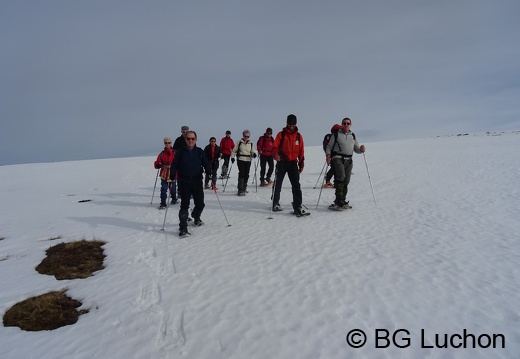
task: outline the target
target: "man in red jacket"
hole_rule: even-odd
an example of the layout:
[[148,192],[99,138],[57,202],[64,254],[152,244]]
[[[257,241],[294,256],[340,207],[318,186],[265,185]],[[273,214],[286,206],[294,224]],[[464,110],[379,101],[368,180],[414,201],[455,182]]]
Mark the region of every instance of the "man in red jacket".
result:
[[296,127],[297,119],[295,115],[291,114],[287,116],[287,125],[282,131],[277,134],[274,142],[272,154],[277,163],[276,168],[275,183],[272,211],[282,211],[279,202],[283,179],[287,173],[291,183],[292,189],[293,200],[292,204],[294,212],[297,216],[307,215],[310,213],[302,208],[302,195],[301,186],[299,182],[300,177],[299,174],[304,170],[304,143],[303,138]]
[[[274,163],[272,155],[272,151],[274,142],[272,135],[272,130],[269,126],[264,134],[264,135],[259,138],[257,142],[257,150],[260,156],[260,186],[264,187],[272,184],[271,178],[274,168]],[[266,166],[268,163],[268,170],[266,176]]]
[[225,134],[225,137],[222,138],[220,142],[220,147],[222,155],[224,162],[222,167],[221,178],[227,178],[228,174],[229,161],[231,156],[232,150],[234,149],[235,145],[234,141],[231,138],[231,131],[227,130]]

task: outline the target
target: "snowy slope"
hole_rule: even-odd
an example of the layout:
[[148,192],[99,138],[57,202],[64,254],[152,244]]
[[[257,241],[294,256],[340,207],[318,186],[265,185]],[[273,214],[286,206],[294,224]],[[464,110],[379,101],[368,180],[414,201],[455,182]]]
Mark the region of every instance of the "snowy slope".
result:
[[[176,237],[178,204],[169,209],[165,232],[161,232],[165,212],[157,210],[158,191],[152,206],[150,202],[156,173],[151,157],[6,166],[0,167],[0,240],[0,314],[22,299],[67,287],[68,294],[90,309],[76,324],[46,332],[25,332],[13,327],[0,327],[0,358],[456,358],[517,358],[520,353],[520,264],[519,224],[520,133],[512,132],[373,143],[367,144],[367,159],[377,201],[375,205],[362,155],[356,155],[349,197],[354,209],[335,213],[326,208],[333,199],[333,189],[323,189],[319,209],[315,209],[320,189],[313,189],[325,161],[320,147],[306,148],[306,167],[301,178],[304,200],[312,215],[301,219],[289,214],[291,198],[289,182],[286,178],[280,204],[286,209],[269,219],[270,188],[257,188],[250,183],[247,197],[236,197],[236,165],[224,193],[220,182],[218,195],[231,226],[227,224],[214,192],[206,190],[205,226],[192,229],[193,235],[183,240]],[[105,240],[106,268],[88,279],[59,281],[34,271],[50,245],[84,238]],[[445,335],[463,334],[465,330],[483,341],[495,333],[505,337],[505,348],[470,348],[437,348],[436,335],[442,345]],[[345,340],[348,333],[358,328],[368,336],[364,348],[352,349]],[[403,349],[376,338],[401,329],[395,340]],[[59,241],[47,240],[62,235]]]

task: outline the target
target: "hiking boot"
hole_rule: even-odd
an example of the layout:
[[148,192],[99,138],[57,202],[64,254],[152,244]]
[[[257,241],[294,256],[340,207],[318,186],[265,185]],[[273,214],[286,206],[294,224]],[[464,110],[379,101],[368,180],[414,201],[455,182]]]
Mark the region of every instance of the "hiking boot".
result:
[[282,210],[281,206],[277,203],[275,204],[274,204],[272,209],[274,213],[275,212],[282,211]]
[[265,181],[261,181],[260,186],[262,187],[266,187],[268,185]]
[[211,186],[208,184],[207,184],[203,187],[206,189],[211,189]]
[[162,202],[161,202],[158,208],[159,209],[161,210],[166,208],[167,207],[166,203]]
[[204,224],[200,218],[195,218],[194,221],[194,225],[197,226],[202,226]]
[[179,201],[175,198],[172,198],[171,200],[171,204],[177,204],[178,202]]

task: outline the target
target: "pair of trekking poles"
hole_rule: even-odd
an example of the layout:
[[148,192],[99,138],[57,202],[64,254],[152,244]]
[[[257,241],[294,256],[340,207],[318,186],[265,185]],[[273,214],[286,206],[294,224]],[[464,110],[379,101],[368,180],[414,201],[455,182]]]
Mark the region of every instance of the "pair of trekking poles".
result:
[[[254,161],[255,165],[255,170],[253,179],[251,183],[251,184],[255,184],[255,192],[258,192],[257,170],[259,160]],[[226,181],[224,185],[223,192],[225,192],[230,175],[234,162],[232,162],[229,170],[226,176]]]
[[[375,205],[377,208],[377,204],[375,195],[371,178],[366,158],[365,154],[363,151],[363,156],[366,167],[367,172],[370,185]],[[328,171],[329,164],[325,161],[317,181],[314,187],[315,190],[321,177],[325,169]],[[325,182],[326,178],[324,174],[323,181],[322,186],[321,186],[319,195],[316,207],[316,209],[318,208],[321,197],[322,192]]]
[[[213,189],[220,207],[223,213],[225,219],[227,223],[227,227],[230,227],[231,225],[228,220],[222,205],[219,198],[216,187],[217,186],[213,185]],[[161,231],[164,231],[165,224],[170,201],[167,201],[163,223],[163,227],[162,225]],[[160,170],[157,171],[157,172],[151,203],[149,204],[153,204],[153,199],[156,188],[158,176]],[[170,198],[173,190],[176,190],[173,185],[169,185],[170,196]]]

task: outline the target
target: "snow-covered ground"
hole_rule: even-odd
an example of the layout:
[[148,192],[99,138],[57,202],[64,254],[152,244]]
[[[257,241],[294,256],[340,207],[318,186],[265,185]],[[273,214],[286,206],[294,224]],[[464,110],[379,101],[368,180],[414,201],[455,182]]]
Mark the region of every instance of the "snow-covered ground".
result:
[[[161,229],[165,212],[157,210],[158,192],[150,205],[156,172],[150,157],[20,165],[0,167],[0,243],[0,314],[23,299],[67,287],[69,296],[79,300],[90,310],[76,324],[45,332],[26,332],[17,328],[0,326],[0,358],[214,358],[518,358],[520,354],[520,132],[509,132],[372,143],[368,143],[366,156],[377,201],[375,206],[363,156],[356,155],[349,196],[353,209],[337,213],[327,209],[333,198],[333,189],[323,189],[319,209],[315,209],[320,189],[313,189],[325,161],[320,147],[306,148],[306,166],[301,179],[305,204],[312,213],[309,217],[297,218],[289,214],[291,198],[288,178],[284,182],[281,204],[286,210],[269,217],[270,189],[250,185],[247,197],[236,197],[236,165],[224,193],[220,182],[218,196],[231,226],[227,222],[214,193],[206,190],[205,226],[192,229],[193,236],[181,240],[177,237],[177,205],[170,207],[164,233]],[[85,238],[105,240],[106,268],[88,279],[59,281],[34,271],[51,245]],[[356,328],[367,334],[363,348],[352,348],[345,337]],[[437,348],[445,343],[445,335],[452,338],[449,348]],[[362,334],[352,332],[352,342],[360,342]],[[473,349],[472,334],[476,339],[476,346],[492,346]],[[487,338],[495,339],[495,349]]]

